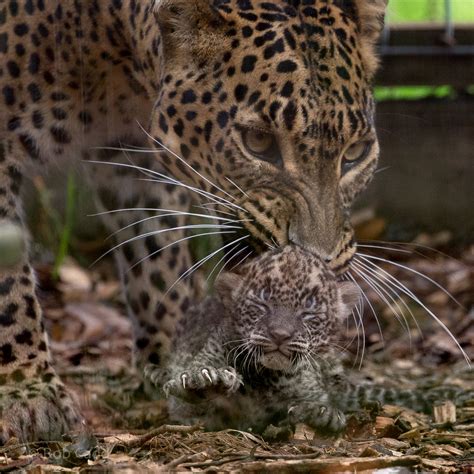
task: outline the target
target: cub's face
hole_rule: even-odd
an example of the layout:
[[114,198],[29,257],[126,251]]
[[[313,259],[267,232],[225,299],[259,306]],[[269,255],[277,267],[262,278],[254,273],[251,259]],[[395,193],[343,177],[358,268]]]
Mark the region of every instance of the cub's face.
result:
[[372,177],[378,157],[378,145],[374,127],[371,85],[376,59],[370,45],[379,27],[385,0],[327,0],[265,2],[254,0],[167,0],[157,4],[172,6],[158,11],[163,33],[162,42],[164,66],[151,127],[153,135],[175,153],[163,156],[164,164],[174,176],[219,195],[237,205],[219,208],[227,212],[234,211],[242,221],[243,232],[258,246],[267,248],[264,243],[283,246],[289,243],[299,245],[327,260],[334,271],[344,271],[354,252],[354,243],[348,218],[350,206]]
[[337,282],[334,275],[322,261],[302,249],[289,246],[280,251],[264,254],[245,267],[241,275],[226,274],[216,283],[217,290],[231,315],[235,337],[240,343],[234,350],[241,361],[274,370],[290,371],[303,361],[309,362],[328,350],[338,332],[340,324],[350,312],[358,299],[359,294],[352,284]]

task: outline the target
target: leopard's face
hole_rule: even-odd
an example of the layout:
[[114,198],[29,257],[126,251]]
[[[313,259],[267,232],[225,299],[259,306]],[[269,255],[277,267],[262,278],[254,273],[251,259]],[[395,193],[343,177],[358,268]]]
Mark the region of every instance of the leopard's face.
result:
[[265,253],[243,268],[239,275],[225,274],[217,283],[217,290],[227,307],[231,308],[234,339],[239,342],[234,351],[240,359],[274,370],[290,371],[298,366],[302,362],[311,362],[332,348],[335,339],[340,332],[340,325],[360,296],[352,284],[337,282],[334,274],[318,257],[298,247],[288,246],[281,251]]
[[237,206],[221,207],[226,211],[232,210],[241,219],[244,232],[255,242],[281,246],[291,243],[299,245],[326,260],[334,271],[341,272],[345,270],[354,252],[353,232],[349,222],[349,209],[356,196],[366,187],[376,168],[378,149],[373,117],[373,100],[370,88],[375,58],[360,27],[361,0],[343,2],[332,0],[262,2],[253,0],[220,0],[212,2],[200,0],[203,12],[197,16],[183,7],[182,17],[191,16],[200,33],[191,37],[175,21],[165,25],[162,45],[165,59],[167,50],[172,52],[173,64],[165,67],[151,128],[153,135],[175,153],[163,156],[164,164],[184,181],[221,196]]

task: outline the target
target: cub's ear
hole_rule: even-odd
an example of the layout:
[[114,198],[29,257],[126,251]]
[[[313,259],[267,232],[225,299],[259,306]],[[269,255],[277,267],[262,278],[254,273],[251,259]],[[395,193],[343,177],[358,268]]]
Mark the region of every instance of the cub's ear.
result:
[[350,282],[337,282],[339,297],[339,308],[338,315],[340,319],[344,319],[349,316],[354,308],[359,302],[362,296],[360,290],[354,283]]
[[372,76],[375,72],[378,66],[378,58],[375,50],[375,46],[384,27],[384,21],[388,0],[333,0],[337,4],[351,16],[358,26],[362,50],[361,53],[367,72]]
[[222,273],[214,283],[214,289],[216,293],[221,300],[225,305],[233,303],[234,297],[238,292],[244,279],[241,276],[234,273]]
[[155,0],[154,13],[162,35],[164,59],[172,59],[174,64],[181,60],[186,64],[193,60],[202,61],[214,57],[217,49],[222,49],[229,40],[225,35],[226,16],[227,12],[223,0]]

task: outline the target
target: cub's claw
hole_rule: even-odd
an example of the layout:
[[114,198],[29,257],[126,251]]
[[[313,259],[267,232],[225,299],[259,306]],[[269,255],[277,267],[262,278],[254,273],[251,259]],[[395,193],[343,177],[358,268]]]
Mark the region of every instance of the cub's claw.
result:
[[166,397],[173,396],[184,399],[196,399],[209,398],[217,395],[234,393],[242,383],[242,377],[231,367],[222,368],[206,367],[189,370],[182,373],[166,382],[163,387]]
[[334,435],[338,434],[344,430],[346,426],[346,418],[343,412],[336,408],[328,405],[323,405],[312,402],[304,402],[291,407],[288,411],[289,419],[292,424],[301,423],[307,424],[321,434],[326,435]]

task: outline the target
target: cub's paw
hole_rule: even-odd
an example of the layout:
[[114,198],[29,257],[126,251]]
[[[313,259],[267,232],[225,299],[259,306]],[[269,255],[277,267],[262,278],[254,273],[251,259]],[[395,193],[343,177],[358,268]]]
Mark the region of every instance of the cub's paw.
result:
[[303,402],[289,408],[288,413],[291,424],[302,423],[306,424],[316,430],[319,434],[326,435],[337,435],[345,429],[346,425],[346,418],[343,412],[338,409],[331,406],[310,402]]
[[75,402],[58,377],[52,375],[12,384],[0,385],[0,445],[6,443],[10,438],[15,437],[21,442],[61,440],[62,435],[73,429],[84,425],[84,421],[79,412]]
[[241,376],[231,367],[218,368],[210,367],[202,367],[202,368],[185,371],[166,382],[163,387],[166,397],[173,396],[187,400],[204,399],[224,394],[228,395],[237,391],[242,382]]

